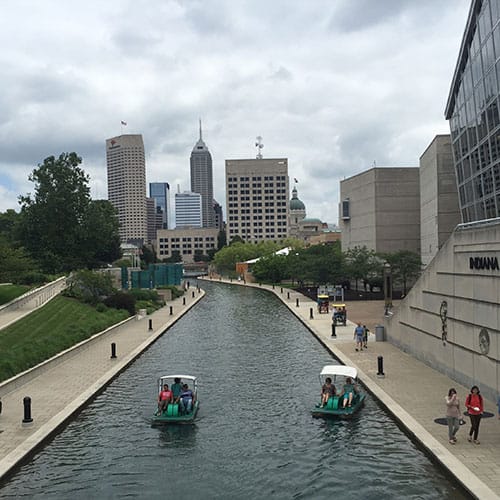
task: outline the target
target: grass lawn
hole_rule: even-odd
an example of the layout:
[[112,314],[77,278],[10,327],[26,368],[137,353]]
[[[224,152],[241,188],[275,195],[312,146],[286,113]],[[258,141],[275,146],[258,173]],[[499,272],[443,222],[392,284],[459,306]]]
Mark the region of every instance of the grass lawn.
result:
[[0,288],[0,305],[7,303],[16,298],[20,296],[29,290],[30,290],[30,287],[25,285],[2,285]]
[[98,312],[92,307],[67,297],[58,296],[44,306],[6,328],[0,331],[0,381],[7,379],[45,360],[104,329],[127,318],[129,314],[126,310],[107,309],[103,312]]

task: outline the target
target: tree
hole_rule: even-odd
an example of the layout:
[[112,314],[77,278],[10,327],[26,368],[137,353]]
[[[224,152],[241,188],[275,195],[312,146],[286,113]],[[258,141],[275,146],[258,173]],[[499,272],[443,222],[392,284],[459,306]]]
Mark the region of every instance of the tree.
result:
[[17,248],[0,241],[0,282],[24,283],[26,276],[32,273],[36,270],[36,266],[32,259],[30,258],[22,248]]
[[350,249],[345,252],[346,270],[346,275],[350,278],[355,280],[355,287],[358,291],[358,281],[361,280],[368,281],[369,277],[373,274],[373,271],[377,264],[376,261],[376,255],[374,250],[370,250],[365,246],[361,247],[357,246]]
[[109,201],[91,201],[90,197],[89,178],[79,166],[82,160],[77,153],[63,153],[57,158],[50,156],[30,174],[29,180],[35,183],[34,197],[30,194],[18,197],[21,207],[20,233],[22,242],[32,257],[38,261],[45,272],[55,273],[90,267],[120,258],[117,215]]
[[288,277],[288,272],[289,272],[286,260],[286,256],[282,255],[276,255],[272,254],[261,258],[252,266],[252,274],[257,281],[269,281],[273,283],[278,283]]
[[66,289],[63,293],[67,296],[74,297],[83,302],[95,305],[105,298],[117,292],[113,285],[111,275],[106,272],[95,272],[87,270],[82,270],[72,274],[67,281],[68,285]]
[[402,250],[397,252],[383,255],[391,266],[391,270],[394,281],[399,281],[403,287],[403,294],[406,295],[408,282],[415,279],[421,274],[422,264],[419,254],[406,250]]

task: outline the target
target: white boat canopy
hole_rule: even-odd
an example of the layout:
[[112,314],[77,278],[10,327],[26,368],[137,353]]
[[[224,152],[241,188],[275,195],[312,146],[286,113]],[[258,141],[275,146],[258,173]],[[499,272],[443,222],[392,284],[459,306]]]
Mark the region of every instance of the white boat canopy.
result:
[[340,365],[327,365],[323,367],[320,376],[342,376],[354,378],[357,378],[357,372],[356,368],[350,366]]
[[167,375],[160,377],[160,380],[167,379],[173,379],[177,378],[190,380],[195,381],[196,379],[196,377],[195,376],[187,375],[177,375],[173,374],[175,375]]

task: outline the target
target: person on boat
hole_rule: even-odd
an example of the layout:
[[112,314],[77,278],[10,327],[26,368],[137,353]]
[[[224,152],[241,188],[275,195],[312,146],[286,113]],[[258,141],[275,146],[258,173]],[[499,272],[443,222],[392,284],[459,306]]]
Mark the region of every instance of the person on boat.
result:
[[163,388],[160,392],[158,398],[158,411],[157,416],[161,415],[163,411],[165,411],[166,408],[169,403],[172,403],[173,399],[173,394],[171,390],[169,388],[168,384],[164,384]]
[[343,390],[342,394],[343,398],[343,402],[342,405],[344,409],[347,405],[347,407],[351,407],[355,391],[355,386],[351,377],[347,377],[346,382],[343,387]]
[[174,382],[171,386],[171,389],[173,393],[173,402],[175,403],[179,403],[180,394],[182,391],[183,385],[181,379],[176,377],[175,379],[174,377]]
[[322,408],[327,405],[329,398],[334,396],[336,392],[336,388],[335,387],[332,383],[332,381],[330,377],[325,378],[325,382],[322,387],[321,396],[321,403],[320,407]]
[[194,396],[193,391],[189,388],[188,384],[184,384],[182,390],[180,394],[180,400],[181,411],[184,412],[190,413],[192,409],[194,400]]

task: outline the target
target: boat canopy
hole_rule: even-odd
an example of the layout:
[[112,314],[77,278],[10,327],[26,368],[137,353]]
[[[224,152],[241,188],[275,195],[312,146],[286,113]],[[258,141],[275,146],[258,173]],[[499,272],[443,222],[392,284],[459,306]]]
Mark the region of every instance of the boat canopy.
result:
[[320,376],[331,376],[329,375],[337,376],[344,376],[346,377],[357,378],[357,372],[356,368],[350,366],[340,365],[327,365],[323,367]]
[[190,380],[195,381],[196,379],[196,377],[195,376],[187,375],[179,375],[176,374],[172,375],[167,375],[160,377],[160,380],[167,379],[173,379],[177,378]]

